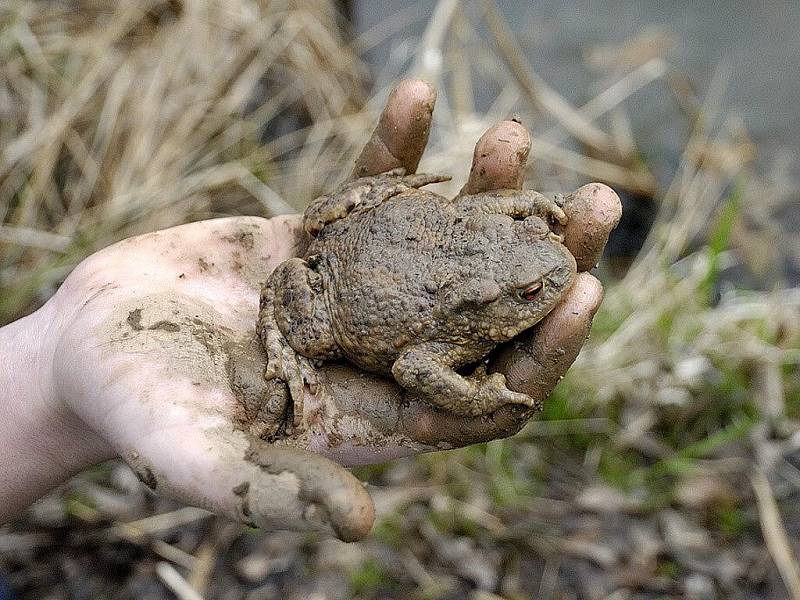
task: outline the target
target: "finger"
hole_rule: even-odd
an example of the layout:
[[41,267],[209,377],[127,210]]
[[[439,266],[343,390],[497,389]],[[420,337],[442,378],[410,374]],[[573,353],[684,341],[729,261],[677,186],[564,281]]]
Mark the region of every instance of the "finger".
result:
[[459,194],[474,194],[497,189],[521,189],[524,177],[525,167],[531,144],[530,136],[526,128],[516,121],[508,120],[499,123],[487,130],[476,144],[469,179]]
[[564,231],[564,243],[576,259],[578,271],[587,271],[595,267],[601,256],[610,234],[619,222],[622,212],[621,202],[617,194],[609,187],[600,183],[591,183],[583,186],[565,198],[563,208],[567,216],[568,221]]
[[342,467],[323,457],[301,449],[270,445],[234,429],[228,423],[198,431],[193,428],[171,430],[137,441],[135,450],[126,452],[125,458],[143,482],[159,493],[189,504],[196,505],[250,525],[271,529],[312,530],[332,534],[345,541],[355,541],[367,535],[374,520],[374,508],[370,498],[360,481]]
[[405,168],[407,173],[415,173],[428,140],[433,110],[437,93],[429,83],[416,79],[408,79],[400,82],[391,93],[374,132],[355,162],[353,178],[375,175],[400,167]]

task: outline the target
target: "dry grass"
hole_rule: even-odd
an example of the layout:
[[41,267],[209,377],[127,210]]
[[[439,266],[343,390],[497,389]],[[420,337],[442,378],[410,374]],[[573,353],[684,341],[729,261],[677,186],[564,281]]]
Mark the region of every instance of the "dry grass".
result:
[[[49,295],[63,274],[87,253],[122,237],[218,214],[254,213],[267,215],[296,210],[328,183],[324,160],[312,185],[308,177],[295,177],[324,153],[329,165],[346,160],[354,143],[346,117],[354,115],[364,100],[365,71],[339,31],[339,18],[330,2],[185,1],[87,2],[7,2],[0,9],[0,96],[3,113],[0,128],[0,307],[0,322],[8,320]],[[292,166],[281,166],[288,156]]]
[[[601,92],[583,106],[570,106],[527,62],[493,2],[441,1],[420,42],[396,45],[372,101],[365,105],[366,76],[356,52],[414,17],[406,12],[349,44],[330,2],[312,1],[26,2],[10,0],[0,10],[0,323],[41,303],[76,262],[95,249],[132,234],[219,214],[272,214],[297,209],[339,178],[367,136],[393,79],[404,73],[424,76],[440,88],[430,148],[422,168],[454,173],[451,192],[463,185],[474,142],[491,123],[517,112],[535,133],[529,186],[545,191],[568,191],[589,180],[601,180],[655,202],[659,214],[641,253],[617,281],[608,276],[608,294],[587,347],[538,420],[513,439],[364,470],[383,515],[370,542],[353,547],[288,535],[255,536],[154,499],[118,464],[79,477],[0,537],[4,565],[29,592],[68,588],[75,569],[90,569],[96,557],[128,566],[118,579],[92,578],[95,591],[124,585],[133,596],[159,578],[182,597],[220,597],[234,588],[250,599],[322,593],[327,597],[406,597],[539,598],[780,597],[797,586],[796,535],[800,527],[800,379],[800,290],[768,280],[769,293],[737,289],[726,273],[739,263],[764,272],[774,254],[775,226],[769,215],[796,187],[760,177],[753,166],[754,149],[737,119],[722,108],[727,73],[718,73],[701,102],[667,59],[671,36],[655,29],[618,48],[600,48],[588,56],[603,69]],[[676,98],[691,134],[671,185],[662,190],[636,147],[624,101],[653,84]],[[487,114],[475,113],[475,88],[486,81],[502,90]],[[34,575],[54,560],[62,577],[36,585]],[[58,526],[59,540],[34,529]]]

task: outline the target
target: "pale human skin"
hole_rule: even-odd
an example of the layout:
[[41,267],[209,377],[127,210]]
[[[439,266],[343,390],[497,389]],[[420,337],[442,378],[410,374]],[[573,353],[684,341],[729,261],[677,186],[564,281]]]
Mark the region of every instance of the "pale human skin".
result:
[[[56,294],[40,310],[0,330],[0,524],[19,516],[31,502],[85,467],[121,456],[154,491],[259,527],[324,530],[348,541],[362,538],[371,528],[375,511],[362,483],[341,466],[374,463],[405,455],[466,445],[515,434],[534,413],[524,407],[504,407],[489,417],[465,418],[438,411],[426,402],[401,397],[397,384],[344,365],[325,366],[325,402],[307,392],[304,414],[309,427],[301,434],[271,445],[247,434],[247,421],[266,391],[263,380],[264,356],[254,335],[260,288],[270,271],[284,259],[303,254],[299,215],[272,218],[239,217],[204,221],[124,240],[89,257],[74,270]],[[533,330],[506,347],[493,366],[506,374],[510,387],[543,401],[577,356],[603,295],[600,283],[586,271],[594,265],[620,214],[619,200],[610,188],[593,183],[578,190],[564,208],[571,220],[564,235],[581,271],[561,304]],[[436,92],[427,83],[409,79],[396,86],[373,136],[356,163],[354,173],[363,176],[402,167],[414,173],[426,142]],[[522,125],[507,120],[490,129],[478,143],[466,193],[521,186],[530,139]]]

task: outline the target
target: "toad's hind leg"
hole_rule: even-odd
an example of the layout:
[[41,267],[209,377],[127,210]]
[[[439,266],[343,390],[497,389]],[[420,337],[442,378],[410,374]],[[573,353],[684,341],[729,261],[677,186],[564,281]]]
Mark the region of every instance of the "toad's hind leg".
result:
[[421,173],[416,173],[409,175],[403,175],[400,179],[402,183],[411,188],[420,188],[430,184],[449,181],[453,178],[449,175]]
[[[258,333],[267,354],[267,364],[264,375],[266,380],[281,379],[288,387],[293,417],[291,424],[287,424],[287,433],[297,433],[302,427],[305,385],[308,385],[312,394],[320,392],[319,374],[311,359],[336,358],[339,354],[328,324],[327,313],[320,290],[319,275],[310,269],[303,259],[293,258],[279,265],[270,276],[262,291],[258,324]],[[273,434],[281,426],[280,416],[284,411],[277,408],[275,398],[271,397],[265,404],[261,417],[260,437]]]
[[432,174],[416,174],[406,175],[404,169],[399,168],[377,176],[360,178],[343,184],[334,193],[322,196],[311,202],[304,213],[304,228],[308,234],[315,236],[328,224],[344,218],[357,208],[362,209],[374,208],[386,200],[412,188],[419,188],[429,184],[448,181],[451,176]]
[[537,216],[552,224],[566,224],[566,214],[556,201],[532,190],[500,190],[473,195],[460,196],[456,200],[457,206],[462,210],[468,213],[482,212],[493,214],[504,214],[516,219],[522,219],[532,216]]

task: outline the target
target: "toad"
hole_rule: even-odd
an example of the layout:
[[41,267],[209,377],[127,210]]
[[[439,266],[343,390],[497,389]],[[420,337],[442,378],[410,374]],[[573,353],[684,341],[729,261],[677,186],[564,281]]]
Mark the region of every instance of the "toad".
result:
[[[317,368],[321,361],[347,359],[362,369],[391,376],[406,390],[445,410],[464,416],[486,415],[507,404],[535,405],[528,395],[510,390],[502,373],[487,373],[481,361],[499,344],[535,325],[556,306],[575,278],[576,262],[552,228],[565,225],[565,213],[555,201],[533,191],[504,190],[459,196],[452,200],[421,188],[450,178],[442,175],[408,174],[399,169],[376,176],[354,180],[311,203],[304,214],[304,229],[312,240],[303,257],[285,260],[271,274],[262,290],[257,330],[267,353],[266,380],[279,379],[288,384],[291,414],[287,429],[302,427],[304,385],[316,393],[320,384]],[[477,364],[470,374],[462,369]]]

